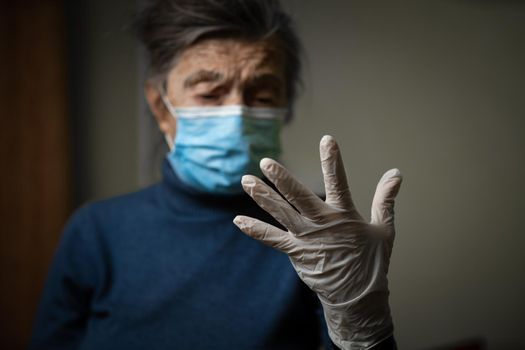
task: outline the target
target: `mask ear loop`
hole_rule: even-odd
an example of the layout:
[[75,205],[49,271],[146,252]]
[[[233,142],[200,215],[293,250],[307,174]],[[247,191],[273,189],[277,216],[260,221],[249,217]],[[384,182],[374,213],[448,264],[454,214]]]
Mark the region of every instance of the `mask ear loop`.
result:
[[[177,120],[176,112],[175,109],[168,99],[165,94],[160,91],[159,92],[162,100],[165,106],[173,117]],[[175,143],[173,138],[168,135],[167,132],[164,136],[166,142],[169,148],[170,152],[173,152],[175,148]]]
[[170,152],[170,153],[174,151],[175,146],[174,144],[174,140],[168,134],[164,134],[164,137],[167,144],[169,148]]

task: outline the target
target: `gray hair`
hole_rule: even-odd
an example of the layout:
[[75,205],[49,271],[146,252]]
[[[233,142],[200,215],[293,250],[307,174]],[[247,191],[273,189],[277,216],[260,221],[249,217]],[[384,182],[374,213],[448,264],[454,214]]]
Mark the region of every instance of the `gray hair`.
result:
[[177,58],[185,49],[201,40],[209,38],[237,38],[257,41],[273,37],[277,39],[278,44],[285,54],[285,69],[287,89],[287,95],[290,111],[289,120],[298,89],[301,85],[301,65],[302,45],[295,31],[293,22],[289,15],[283,12],[278,0],[150,0],[134,22],[137,35],[146,48],[149,58],[149,71],[150,79],[164,82],[167,74],[175,63]]

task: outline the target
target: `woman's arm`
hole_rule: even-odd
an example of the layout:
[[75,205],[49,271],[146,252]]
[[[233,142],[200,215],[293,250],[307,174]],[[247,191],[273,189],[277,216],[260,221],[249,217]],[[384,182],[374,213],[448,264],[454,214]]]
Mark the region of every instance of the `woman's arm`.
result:
[[90,221],[87,214],[87,208],[83,208],[72,217],[64,232],[49,273],[34,324],[32,337],[30,342],[29,349],[77,349],[84,336],[90,312],[90,305],[94,288],[97,280],[98,266],[92,253],[95,249],[94,235]]

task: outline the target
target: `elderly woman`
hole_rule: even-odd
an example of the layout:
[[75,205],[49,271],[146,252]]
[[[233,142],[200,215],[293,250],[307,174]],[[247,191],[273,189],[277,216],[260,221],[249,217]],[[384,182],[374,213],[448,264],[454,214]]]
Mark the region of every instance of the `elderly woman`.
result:
[[321,140],[320,151],[326,191],[326,201],[314,195],[273,159],[280,156],[280,127],[290,119],[300,73],[300,45],[289,17],[281,10],[277,1],[259,0],[152,0],[138,19],[138,32],[150,56],[150,76],[145,86],[146,98],[170,149],[163,166],[163,182],[138,192],[85,206],[74,215],[67,226],[50,273],[35,326],[31,348],[42,349],[317,349],[324,342],[326,348],[361,349],[395,349],[388,299],[387,271],[393,240],[393,201],[402,180],[398,170],[391,170],[381,179],[373,202],[372,223],[366,223],[353,206],[337,143],[328,135]]

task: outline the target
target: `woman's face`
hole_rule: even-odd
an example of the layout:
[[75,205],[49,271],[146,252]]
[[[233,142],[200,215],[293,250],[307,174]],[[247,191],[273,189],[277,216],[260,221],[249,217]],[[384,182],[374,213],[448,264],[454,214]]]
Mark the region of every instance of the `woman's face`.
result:
[[[253,42],[235,39],[208,39],[200,42],[183,51],[175,65],[167,75],[166,90],[166,97],[174,107],[201,106],[244,105],[255,107],[287,107],[284,55],[273,40],[267,40]],[[156,118],[162,132],[173,139],[176,131],[176,121],[164,105],[158,90],[153,84],[146,84],[146,96],[151,109]]]

